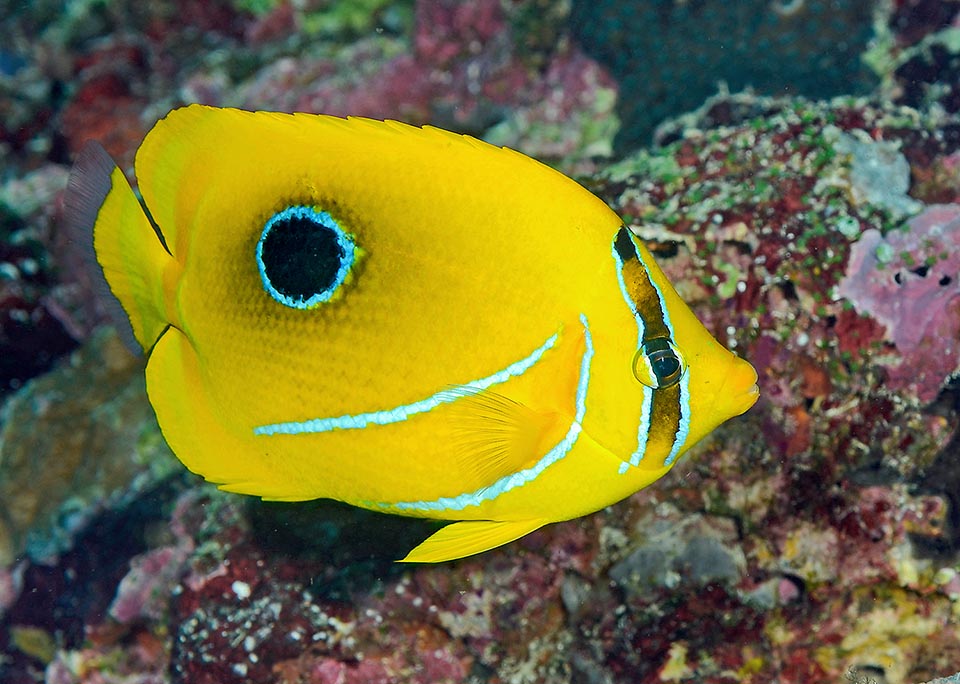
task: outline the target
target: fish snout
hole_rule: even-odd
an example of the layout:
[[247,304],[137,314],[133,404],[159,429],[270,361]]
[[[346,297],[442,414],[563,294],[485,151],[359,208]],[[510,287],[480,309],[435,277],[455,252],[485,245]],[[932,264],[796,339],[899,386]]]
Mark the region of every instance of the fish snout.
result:
[[717,404],[724,407],[724,411],[727,415],[724,419],[742,414],[752,407],[759,397],[758,374],[750,363],[739,357],[733,356],[726,376],[723,381],[717,394]]

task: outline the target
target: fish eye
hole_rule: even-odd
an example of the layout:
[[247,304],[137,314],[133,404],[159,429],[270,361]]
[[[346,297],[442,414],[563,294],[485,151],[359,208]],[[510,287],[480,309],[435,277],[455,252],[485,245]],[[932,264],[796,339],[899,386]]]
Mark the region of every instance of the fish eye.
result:
[[677,384],[685,371],[685,365],[681,354],[669,338],[659,337],[647,341],[636,353],[633,360],[633,372],[638,381],[645,385],[654,389],[660,389],[673,386]]
[[265,224],[256,248],[256,261],[265,291],[279,303],[295,309],[309,309],[331,299],[343,284],[356,258],[356,247],[352,239],[329,213],[308,206],[297,205],[286,208],[272,215]]

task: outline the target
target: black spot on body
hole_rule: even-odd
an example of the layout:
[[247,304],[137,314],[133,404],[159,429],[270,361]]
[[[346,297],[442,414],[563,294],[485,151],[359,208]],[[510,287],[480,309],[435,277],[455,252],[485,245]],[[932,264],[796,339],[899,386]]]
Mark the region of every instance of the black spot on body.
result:
[[336,231],[309,216],[295,214],[275,220],[263,240],[261,257],[265,273],[273,287],[283,295],[307,299],[334,286],[340,266],[345,256]]

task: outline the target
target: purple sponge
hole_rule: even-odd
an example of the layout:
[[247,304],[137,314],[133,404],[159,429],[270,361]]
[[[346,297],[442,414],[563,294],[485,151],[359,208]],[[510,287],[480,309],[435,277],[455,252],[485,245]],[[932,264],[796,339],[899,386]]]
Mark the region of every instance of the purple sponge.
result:
[[900,353],[901,359],[891,365],[888,386],[896,390],[907,390],[923,402],[933,401],[946,378],[960,368],[960,204],[930,205],[910,220],[902,230],[891,232],[884,237],[876,229],[867,229],[852,247],[846,273],[838,288],[839,295],[848,299],[859,312],[867,314],[886,327],[886,335]]

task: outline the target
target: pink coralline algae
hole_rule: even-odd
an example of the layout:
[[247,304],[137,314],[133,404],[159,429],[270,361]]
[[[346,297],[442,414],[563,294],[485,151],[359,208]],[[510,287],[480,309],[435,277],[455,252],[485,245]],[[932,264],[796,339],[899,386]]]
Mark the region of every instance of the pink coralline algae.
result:
[[906,390],[923,402],[933,401],[946,378],[960,367],[960,204],[931,206],[908,222],[905,230],[891,232],[884,237],[877,229],[866,229],[859,241],[853,245],[846,275],[838,287],[838,293],[849,300],[859,312],[868,314],[885,327],[887,336],[901,354],[901,361],[889,369],[888,387],[895,390]]
[[191,544],[179,546],[168,546],[154,549],[132,559],[130,572],[121,581],[115,598],[109,609],[110,615],[119,622],[126,623],[144,617],[157,619],[161,617],[165,609],[167,597],[178,582],[182,564],[192,550]]
[[[533,36],[520,34],[530,9],[489,0],[472,3],[433,0],[415,3],[414,30],[410,47],[384,36],[361,40],[351,46],[331,52],[318,47],[295,57],[284,57],[264,66],[231,95],[223,89],[224,80],[215,69],[202,70],[187,78],[188,96],[212,104],[240,103],[244,108],[320,112],[333,115],[399,119],[412,124],[428,123],[471,134],[490,134],[495,145],[519,145],[524,151],[552,159],[609,155],[617,120],[613,112],[617,86],[608,72],[569,41],[539,45],[538,41],[557,27],[558,22],[542,18]],[[498,120],[499,129],[488,130]]]

